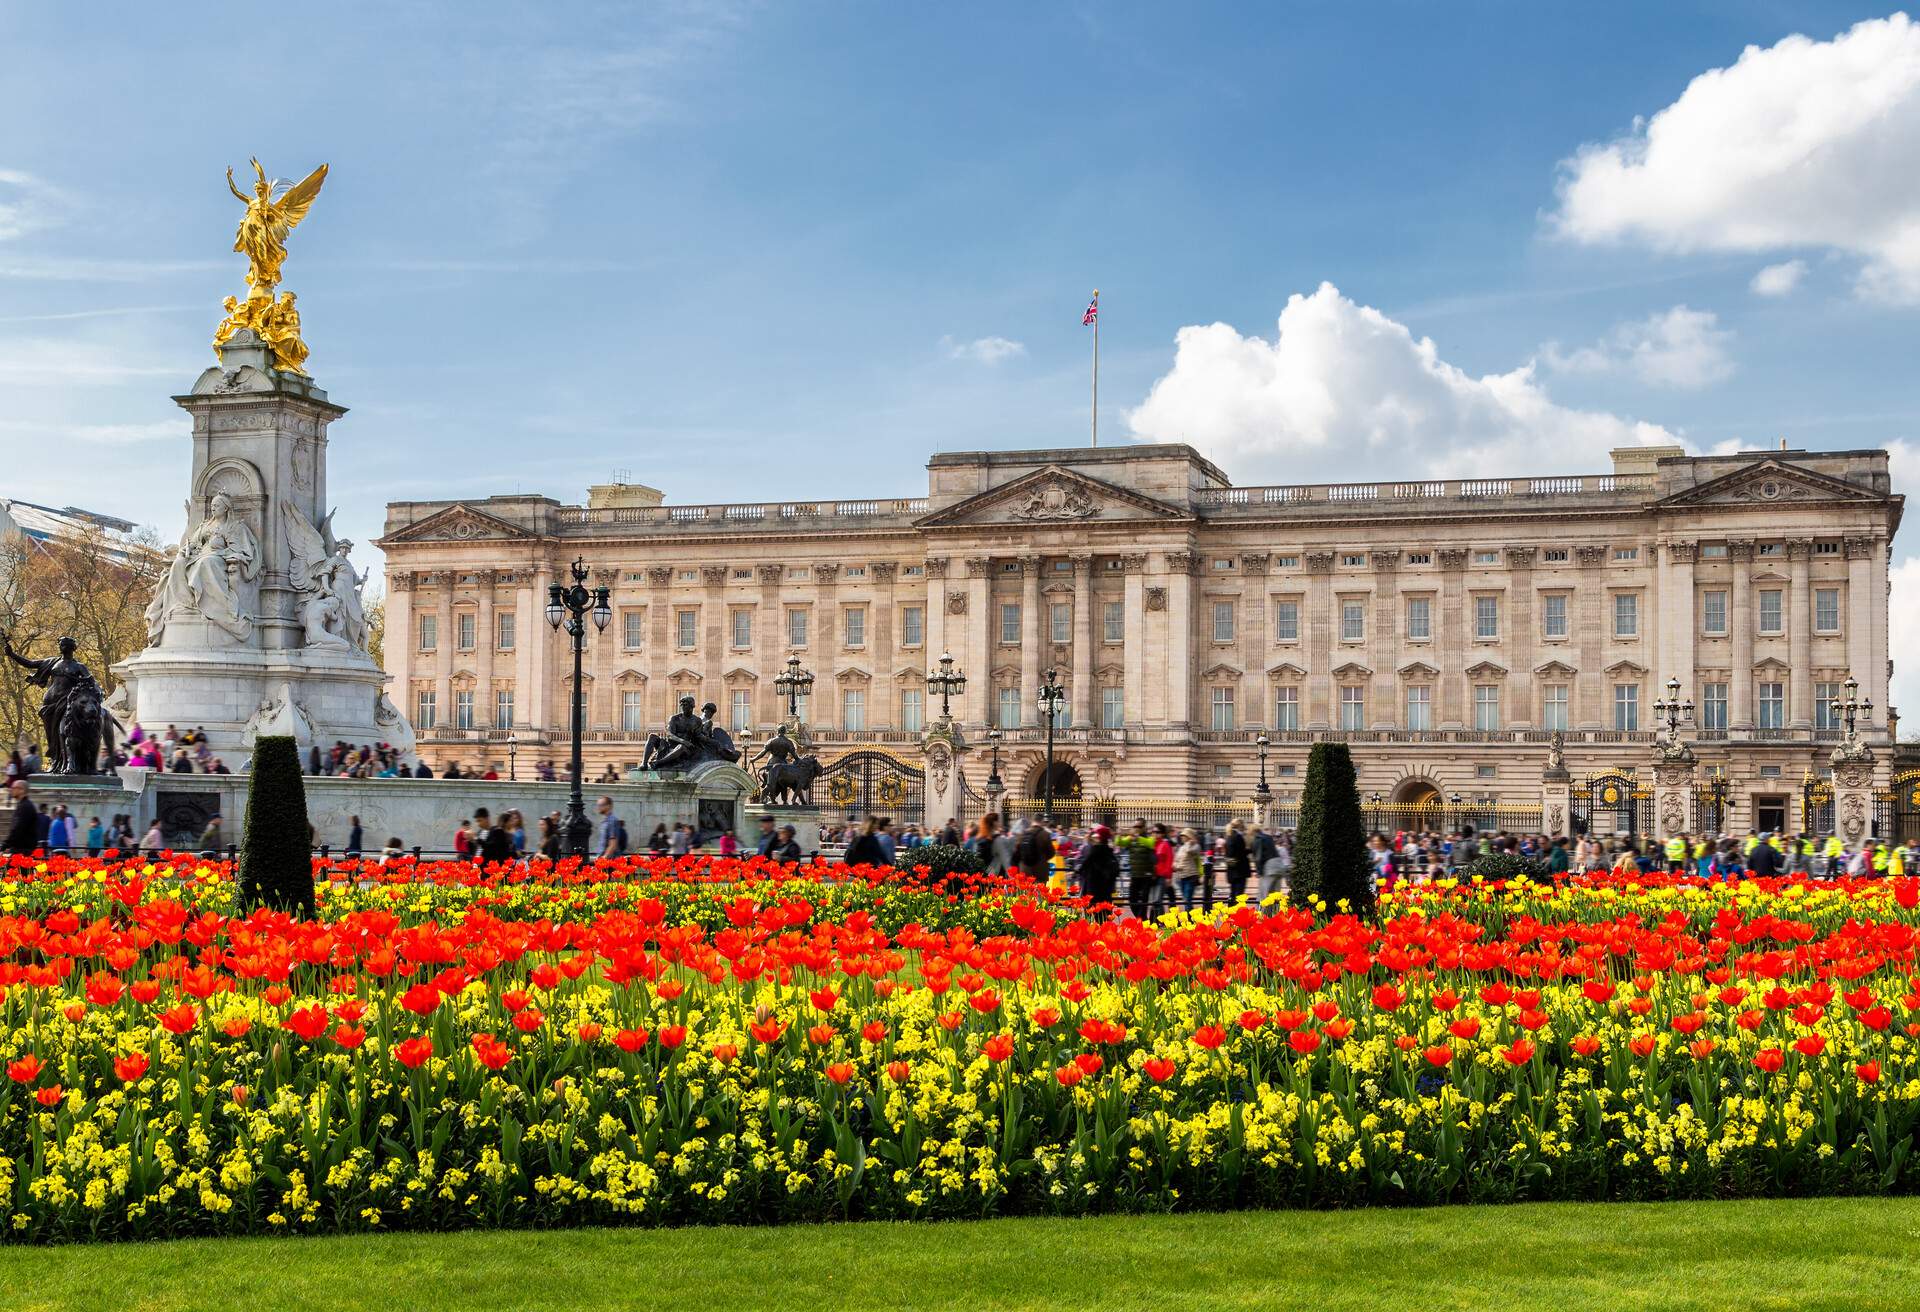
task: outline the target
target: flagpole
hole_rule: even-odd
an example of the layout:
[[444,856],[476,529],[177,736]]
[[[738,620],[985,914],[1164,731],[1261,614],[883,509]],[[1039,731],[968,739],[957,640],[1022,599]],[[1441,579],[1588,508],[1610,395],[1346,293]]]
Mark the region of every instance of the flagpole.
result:
[[[1092,394],[1091,414],[1092,418],[1090,447],[1098,448],[1098,359],[1099,319],[1096,311],[1093,323]],[[1099,293],[1097,289],[1094,294],[1094,302],[1096,306]]]

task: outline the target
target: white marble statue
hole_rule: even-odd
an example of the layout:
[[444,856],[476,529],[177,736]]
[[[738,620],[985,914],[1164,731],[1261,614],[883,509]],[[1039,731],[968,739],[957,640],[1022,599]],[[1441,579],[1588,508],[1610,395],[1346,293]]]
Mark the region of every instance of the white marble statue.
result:
[[242,643],[251,637],[255,618],[247,612],[244,586],[260,577],[260,553],[257,538],[243,516],[234,513],[230,497],[218,492],[211,499],[206,517],[187,531],[145,613],[150,644],[159,644],[169,618],[176,614],[197,613]]
[[417,742],[415,730],[383,690],[375,696],[374,721],[380,740],[390,746],[402,760],[411,759],[415,753]]
[[292,503],[281,503],[286,530],[289,581],[300,595],[299,614],[308,647],[338,647],[366,653],[369,635],[362,595],[365,580],[353,567],[348,556],[354,543],[348,539],[333,540],[331,533],[332,512],[314,526]]
[[282,681],[275,692],[261,703],[244,727],[244,739],[249,747],[262,735],[287,736],[293,738],[302,756],[314,745],[315,731],[311,717],[295,693],[291,683]]

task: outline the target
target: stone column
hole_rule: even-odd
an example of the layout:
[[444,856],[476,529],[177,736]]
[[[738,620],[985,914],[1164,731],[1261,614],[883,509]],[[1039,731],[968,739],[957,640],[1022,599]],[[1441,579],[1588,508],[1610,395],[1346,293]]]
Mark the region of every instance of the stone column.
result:
[[1018,563],[1022,573],[1021,629],[1021,725],[1039,727],[1037,699],[1041,682],[1040,665],[1042,632],[1040,610],[1039,575],[1041,563],[1039,557],[1020,557]]
[[1241,601],[1242,623],[1238,626],[1240,663],[1244,672],[1240,692],[1240,724],[1249,729],[1271,727],[1272,700],[1266,672],[1269,655],[1268,625],[1271,606],[1267,596],[1266,584],[1271,558],[1269,553],[1253,552],[1240,554],[1241,572],[1247,583]]
[[[605,631],[599,630],[590,617],[586,620],[587,630],[586,669],[591,678],[587,708],[587,725],[590,730],[595,728],[610,730],[618,727],[617,691],[614,687],[614,645],[620,641],[611,622]],[[612,589],[617,581],[618,572],[610,568],[599,568],[592,571],[592,578],[588,586]]]
[[[924,564],[925,583],[923,605],[926,665],[931,668],[942,654],[954,654],[959,662],[965,652],[953,653],[947,631],[946,582],[949,570],[949,560],[943,557],[929,557]],[[902,588],[896,594],[903,605],[915,600],[910,588]],[[955,712],[962,721],[968,718],[964,692]],[[970,689],[974,673],[984,675],[985,671],[976,671],[962,663],[962,669],[969,674]]]
[[1400,606],[1397,584],[1397,574],[1402,552],[1396,550],[1373,550],[1368,557],[1374,576],[1373,608],[1367,635],[1367,665],[1375,671],[1375,682],[1368,695],[1369,728],[1388,730],[1397,727],[1401,713],[1397,669],[1399,665],[1399,628]]
[[[816,682],[813,689],[813,723],[845,727],[841,702],[842,690],[837,677],[841,670],[841,644],[838,634],[838,581],[840,566],[838,562],[816,562],[813,567],[816,584],[815,626],[809,640],[815,652]],[[829,711],[824,717],[819,713],[824,707]]]
[[960,814],[960,764],[966,745],[953,723],[932,718],[922,738],[922,755],[925,777],[923,795],[924,809],[921,821],[923,832],[936,835],[948,818],[958,818]]
[[786,637],[781,627],[780,586],[784,580],[786,568],[785,564],[760,564],[755,568],[759,592],[754,620],[755,628],[753,649],[755,669],[759,677],[755,686],[757,704],[754,709],[753,720],[756,728],[770,727],[783,721],[785,714],[785,705],[772,681],[785,671]]
[[1532,577],[1537,551],[1534,546],[1507,547],[1505,554],[1509,570],[1509,587],[1504,599],[1503,645],[1508,657],[1509,670],[1503,695],[1503,728],[1527,729],[1533,726],[1532,680],[1536,651],[1536,610]]
[[451,678],[457,637],[454,631],[453,613],[454,573],[449,570],[440,570],[429,576],[438,589],[436,600],[436,650],[434,654],[435,667],[436,719],[439,726],[451,726],[454,720]]
[[529,699],[529,706],[517,712],[524,722],[538,729],[557,732],[563,727],[554,708],[552,656],[557,635],[546,622],[544,612],[554,575],[552,563],[542,562],[534,567],[532,592],[525,608],[533,617],[522,622],[522,633],[517,637],[522,649],[520,697]]
[[1697,544],[1692,541],[1674,541],[1665,543],[1656,578],[1659,659],[1654,670],[1655,682],[1663,685],[1668,678],[1679,678],[1686,697],[1698,700],[1701,695],[1697,685],[1694,658],[1698,606],[1695,587],[1695,563]]
[[1543,770],[1541,784],[1541,808],[1543,832],[1549,837],[1571,837],[1571,780],[1563,759],[1561,734],[1556,730],[1549,751],[1547,765]]
[[[871,657],[873,677],[869,689],[868,723],[876,727],[900,728],[898,699],[901,686],[895,679],[895,641],[894,637],[896,564],[890,561],[869,563],[871,598],[867,604],[867,644]],[[923,703],[923,726],[932,720]],[[885,701],[884,705],[873,704],[876,697]],[[926,654],[923,650],[919,655],[924,661]]]
[[388,572],[384,643],[384,667],[393,679],[388,696],[409,720],[414,712],[410,683],[414,671],[417,648],[416,620],[413,605],[414,574],[403,569]]
[[1438,613],[1430,617],[1435,637],[1433,662],[1439,670],[1434,691],[1438,704],[1430,710],[1435,729],[1458,730],[1468,727],[1464,670],[1471,664],[1471,617],[1464,587],[1464,570],[1468,552],[1464,549],[1441,549],[1436,555],[1442,574]]
[[475,725],[482,729],[497,727],[494,722],[494,698],[493,677],[496,642],[494,594],[496,571],[484,568],[477,571],[476,658],[476,698],[481,704],[475,707]]
[[1093,605],[1090,579],[1092,560],[1091,555],[1074,555],[1071,560],[1074,584],[1074,604],[1070,702],[1071,706],[1071,724],[1078,728],[1091,728],[1093,699],[1092,678],[1093,628],[1092,609]]
[[702,675],[701,700],[716,703],[716,721],[724,726],[728,712],[726,704],[725,673],[729,650],[728,618],[725,590],[731,567],[724,565],[703,565],[701,569],[703,588],[703,599],[700,630],[703,642],[697,666]]
[[650,588],[646,627],[647,692],[643,697],[649,723],[664,723],[673,710],[671,673],[674,667],[672,586],[674,571],[671,566],[648,566],[646,572]]
[[1729,699],[1729,729],[1750,734],[1754,727],[1753,700],[1753,660],[1754,622],[1750,576],[1755,544],[1749,539],[1728,542],[1728,551],[1732,576],[1730,601],[1731,661]]
[[[1880,572],[1879,587],[1875,586],[1875,564],[1876,544],[1867,537],[1847,537],[1843,543],[1848,569],[1845,627],[1845,640],[1849,672],[1860,683],[1860,696],[1873,700],[1876,709],[1885,712],[1885,636],[1877,649],[1883,654],[1875,660],[1875,609],[1880,607],[1882,616],[1887,602],[1883,565]],[[1880,558],[1884,563],[1884,551],[1879,551]]]
[[1789,727],[1796,730],[1811,730],[1813,723],[1811,651],[1813,624],[1809,580],[1811,541],[1807,539],[1789,539],[1785,545],[1789,560],[1790,585],[1788,613],[1785,620],[1789,639],[1789,682],[1788,693]]
[[1193,572],[1201,562],[1198,553],[1187,551],[1167,552],[1168,584],[1168,722],[1172,727],[1185,728],[1194,724],[1192,696],[1194,616],[1193,611]]
[[1656,754],[1654,770],[1655,782],[1654,794],[1656,837],[1661,841],[1689,832],[1692,798],[1695,755],[1684,743],[1674,742],[1662,746]]
[[1339,618],[1334,615],[1330,576],[1334,559],[1332,552],[1307,552],[1304,557],[1307,574],[1307,592],[1305,604],[1306,654],[1305,706],[1301,711],[1303,725],[1307,730],[1324,731],[1332,727],[1334,714],[1331,673],[1333,633]]
[[1838,836],[1852,849],[1870,835],[1874,813],[1873,785],[1875,768],[1873,751],[1856,739],[1842,744],[1831,752],[1829,758],[1833,773],[1834,820]]
[[1145,640],[1147,597],[1144,573],[1146,558],[1141,554],[1130,554],[1122,557],[1124,576],[1123,693],[1125,726],[1137,729],[1145,721]]
[[1569,617],[1577,649],[1575,681],[1570,694],[1577,705],[1569,710],[1572,723],[1580,729],[1611,729],[1613,712],[1603,669],[1607,624],[1604,564],[1608,548],[1601,545],[1580,545],[1573,550],[1581,573],[1572,601],[1573,614]]
[[958,596],[966,643],[965,668],[969,673],[968,693],[976,710],[979,722],[987,726],[996,725],[996,694],[992,673],[996,618],[991,612],[991,585],[992,557],[966,557],[967,583],[965,593],[949,591],[949,620],[956,618],[953,608],[954,598]]

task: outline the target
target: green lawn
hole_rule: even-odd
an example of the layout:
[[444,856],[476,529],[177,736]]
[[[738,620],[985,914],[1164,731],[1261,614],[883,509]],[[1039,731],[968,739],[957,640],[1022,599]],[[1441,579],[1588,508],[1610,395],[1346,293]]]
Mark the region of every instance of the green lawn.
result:
[[872,1310],[1181,1309],[1539,1309],[1864,1309],[1920,1306],[1920,1199],[1643,1205],[1569,1204],[1338,1213],[1248,1213],[1066,1221],[1018,1220],[958,1224],[487,1233],[0,1249],[0,1307],[24,1309],[311,1309],[334,1312],[368,1309],[572,1308]]

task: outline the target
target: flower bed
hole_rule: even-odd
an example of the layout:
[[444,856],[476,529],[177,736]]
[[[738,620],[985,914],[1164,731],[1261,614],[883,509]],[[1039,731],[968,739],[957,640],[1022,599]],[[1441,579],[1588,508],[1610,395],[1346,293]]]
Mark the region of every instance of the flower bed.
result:
[[1916,880],[1711,884],[1689,879],[1583,880],[1557,889],[1432,885],[1389,892],[1375,924],[1245,908],[1160,928],[1098,919],[1020,879],[932,885],[914,875],[702,859],[485,871],[467,863],[321,866],[320,923],[233,916],[230,871],[187,859],[17,863],[0,878],[0,1187],[14,1238],[1016,1213],[1554,1198],[1586,1199],[1911,1191],[1920,1177],[1911,1152],[1920,1096]]

